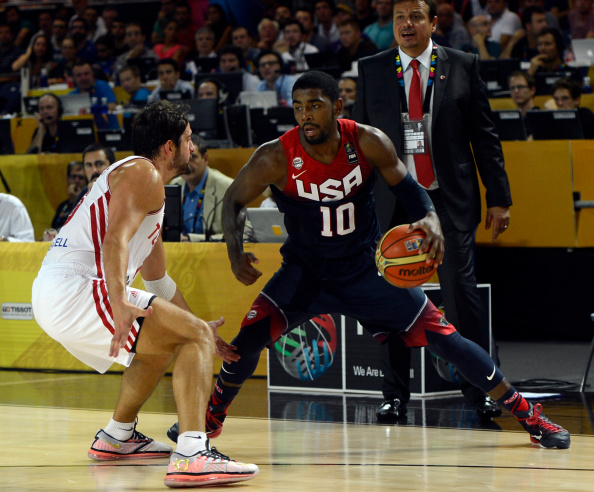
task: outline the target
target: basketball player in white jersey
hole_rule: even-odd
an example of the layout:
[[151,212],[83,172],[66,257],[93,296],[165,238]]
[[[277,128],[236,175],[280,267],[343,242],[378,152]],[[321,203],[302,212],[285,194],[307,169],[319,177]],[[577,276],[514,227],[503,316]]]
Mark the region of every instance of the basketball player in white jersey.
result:
[[[236,482],[252,479],[259,471],[256,465],[235,462],[211,448],[204,432],[207,400],[210,392],[214,351],[225,361],[239,360],[238,354],[216,334],[224,320],[206,322],[194,316],[173,280],[167,275],[164,248],[160,235],[164,211],[164,184],[174,177],[188,172],[189,157],[194,151],[188,119],[181,110],[164,100],[152,105],[137,115],[133,123],[132,138],[135,155],[115,163],[104,172],[81,201],[52,243],[33,286],[33,307],[36,319],[42,328],[80,360],[103,374],[115,361],[125,366],[120,395],[113,417],[106,427],[97,433],[88,454],[91,459],[106,460],[141,458],[171,458],[164,484],[173,487]],[[175,454],[170,446],[146,437],[135,429],[138,412],[172,362],[176,362],[173,371],[173,389],[182,433]],[[147,291],[129,287],[140,271]]]

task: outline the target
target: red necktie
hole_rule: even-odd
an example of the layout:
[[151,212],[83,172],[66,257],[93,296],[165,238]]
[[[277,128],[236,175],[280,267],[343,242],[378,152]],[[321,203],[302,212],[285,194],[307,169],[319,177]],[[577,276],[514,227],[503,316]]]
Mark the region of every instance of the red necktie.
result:
[[[409,91],[409,118],[412,120],[423,120],[423,98],[422,94],[420,73],[418,68],[419,62],[414,58],[410,63],[413,69],[413,73]],[[414,158],[417,177],[417,181],[426,188],[430,186],[434,180],[434,175],[430,156],[429,152],[422,154],[414,154]],[[427,140],[424,145],[427,145]]]

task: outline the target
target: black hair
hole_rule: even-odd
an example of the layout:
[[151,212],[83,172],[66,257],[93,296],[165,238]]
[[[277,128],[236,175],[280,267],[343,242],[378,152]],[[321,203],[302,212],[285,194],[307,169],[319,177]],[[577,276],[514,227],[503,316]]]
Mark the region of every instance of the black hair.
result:
[[[422,2],[426,4],[429,8],[429,20],[432,21],[437,15],[437,6],[435,1],[433,0],[419,0]],[[397,5],[398,4],[403,3],[408,1],[410,0],[394,0],[393,3],[393,7]]]
[[582,93],[582,91],[579,83],[574,80],[570,78],[562,78],[555,81],[552,87],[551,94],[554,95],[555,91],[559,89],[566,89],[570,92],[572,99],[576,99],[580,97]]
[[202,157],[208,150],[208,146],[207,141],[198,135],[194,134],[191,136],[191,140],[195,147],[195,148],[200,154]]
[[232,44],[227,44],[220,49],[219,54],[219,59],[226,54],[232,54],[236,56],[239,62],[240,69],[245,66],[245,62],[242,49]]
[[320,89],[323,95],[329,98],[333,104],[335,102],[339,99],[339,91],[337,82],[332,76],[325,72],[317,71],[310,71],[306,72],[298,78],[293,86],[292,93],[293,95],[297,90],[312,89]]
[[173,104],[166,100],[162,100],[153,103],[145,108],[135,116],[132,125],[132,144],[134,154],[145,157],[149,159],[154,159],[158,154],[161,146],[170,140],[174,142],[178,148],[181,144],[181,138],[187,127],[188,123],[187,113],[181,105]]
[[258,55],[256,61],[256,67],[259,67],[260,61],[264,56],[269,55],[274,55],[277,59],[277,60],[281,67],[282,69],[284,63],[282,57],[279,52],[273,50],[263,49],[262,49]]
[[559,30],[555,28],[549,27],[545,27],[538,33],[537,38],[539,38],[547,34],[551,34],[553,36],[557,50],[559,58],[562,58],[564,53],[565,45],[563,40],[563,36]]
[[525,8],[523,12],[522,11],[521,22],[524,29],[528,23],[532,23],[532,18],[533,14],[537,13],[541,14],[545,14],[545,10],[541,7],[536,5],[532,5]]
[[282,28],[284,32],[284,30],[287,26],[294,25],[298,25],[298,26],[301,33],[302,35],[304,31],[303,26],[298,20],[294,19],[290,19],[286,22],[285,22]]
[[509,81],[512,77],[523,77],[526,82],[531,89],[536,87],[536,83],[535,78],[531,74],[526,71],[517,70],[517,71],[512,72],[508,78]]
[[116,161],[115,155],[112,149],[108,147],[105,147],[102,143],[96,142],[87,146],[84,150],[82,156],[84,162],[85,157],[87,153],[97,151],[103,151],[110,165]]
[[175,73],[180,71],[179,66],[176,60],[172,58],[161,58],[157,63],[157,68],[163,65],[171,65],[174,69]]

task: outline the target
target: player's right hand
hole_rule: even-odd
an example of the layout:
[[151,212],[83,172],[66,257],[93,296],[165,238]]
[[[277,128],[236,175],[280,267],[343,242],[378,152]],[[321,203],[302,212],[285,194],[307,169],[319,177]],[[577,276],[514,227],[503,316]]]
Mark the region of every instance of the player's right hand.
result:
[[241,251],[231,263],[232,270],[236,278],[245,285],[251,285],[257,281],[260,276],[262,276],[262,272],[255,268],[252,264],[257,264],[260,262],[253,253]]
[[146,310],[128,303],[117,307],[112,304],[112,309],[114,324],[114,334],[111,342],[109,355],[116,358],[119,353],[120,349],[124,348],[127,342],[128,337],[134,322],[138,317],[148,317],[152,312],[152,308],[150,305]]

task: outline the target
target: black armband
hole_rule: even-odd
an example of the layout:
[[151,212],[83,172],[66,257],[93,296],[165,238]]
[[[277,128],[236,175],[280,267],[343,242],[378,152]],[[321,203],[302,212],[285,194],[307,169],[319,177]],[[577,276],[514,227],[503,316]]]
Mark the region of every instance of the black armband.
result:
[[430,198],[425,189],[416,182],[412,177],[410,173],[407,173],[406,177],[396,185],[388,187],[403,206],[410,218],[413,222],[423,218],[431,211],[435,212],[435,208]]

